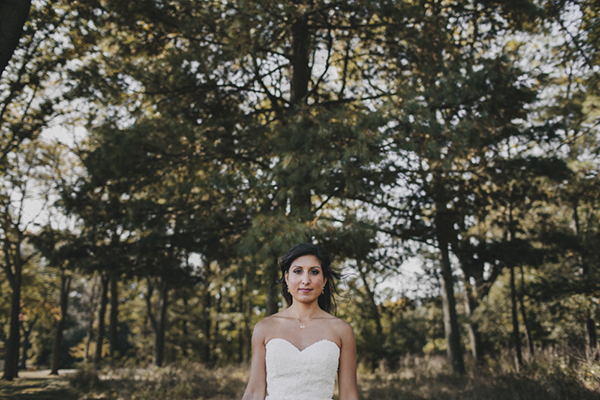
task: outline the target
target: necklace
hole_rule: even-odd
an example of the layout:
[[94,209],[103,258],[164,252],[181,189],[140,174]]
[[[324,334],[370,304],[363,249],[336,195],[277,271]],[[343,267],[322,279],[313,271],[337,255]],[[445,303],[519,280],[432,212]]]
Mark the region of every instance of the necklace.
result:
[[290,310],[300,325],[301,330],[302,329],[305,329],[307,324],[316,316],[316,313],[303,324],[298,317],[294,311],[290,308]]

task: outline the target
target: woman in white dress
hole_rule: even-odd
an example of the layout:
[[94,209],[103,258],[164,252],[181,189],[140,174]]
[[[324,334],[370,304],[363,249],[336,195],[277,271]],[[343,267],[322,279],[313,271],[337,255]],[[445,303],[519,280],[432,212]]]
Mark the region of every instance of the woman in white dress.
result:
[[338,377],[339,400],[358,400],[356,377],[356,345],[351,327],[345,322],[329,313],[334,300],[335,280],[340,275],[331,269],[329,256],[320,248],[309,243],[293,246],[279,261],[282,272],[283,294],[291,307],[257,322],[252,337],[252,361],[250,378],[242,400],[332,400],[336,373]]

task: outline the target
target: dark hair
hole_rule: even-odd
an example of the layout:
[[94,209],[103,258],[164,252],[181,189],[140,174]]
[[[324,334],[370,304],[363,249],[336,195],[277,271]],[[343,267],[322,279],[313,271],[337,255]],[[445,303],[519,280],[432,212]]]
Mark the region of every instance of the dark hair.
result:
[[288,272],[293,261],[300,257],[308,255],[312,255],[319,259],[324,276],[327,280],[324,289],[323,295],[319,296],[318,303],[321,309],[330,312],[332,308],[336,306],[334,296],[337,292],[335,280],[340,278],[341,274],[332,268],[330,258],[327,252],[321,248],[310,243],[302,243],[294,246],[283,255],[279,260],[279,265],[281,270],[282,276],[277,282],[282,284],[282,294],[288,304],[292,304],[293,299],[288,290],[287,284],[285,280],[285,273]]

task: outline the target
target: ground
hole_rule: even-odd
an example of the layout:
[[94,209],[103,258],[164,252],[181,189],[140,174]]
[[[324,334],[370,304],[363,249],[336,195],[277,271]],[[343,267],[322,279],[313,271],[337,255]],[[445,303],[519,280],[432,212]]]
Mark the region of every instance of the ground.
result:
[[71,387],[68,379],[65,378],[74,370],[63,370],[59,371],[59,376],[50,375],[50,370],[37,370],[33,371],[19,371],[19,377],[12,382],[0,381],[0,400],[78,400],[79,396]]
[[[541,357],[538,361],[524,367],[521,372],[492,370],[484,366],[479,366],[462,377],[448,373],[444,358],[440,356],[408,360],[396,371],[377,370],[372,372],[359,367],[358,381],[361,400],[594,400],[600,400],[600,366],[595,362],[569,362],[564,358],[553,358],[553,364]],[[50,376],[49,370],[29,371],[20,372],[20,377],[11,382],[0,381],[0,400],[225,400],[240,400],[248,379],[248,366],[228,366],[210,369],[201,364],[189,362],[160,368],[149,366],[144,368],[137,366],[106,368],[98,371],[91,366],[83,366],[78,370],[61,370],[58,376]]]

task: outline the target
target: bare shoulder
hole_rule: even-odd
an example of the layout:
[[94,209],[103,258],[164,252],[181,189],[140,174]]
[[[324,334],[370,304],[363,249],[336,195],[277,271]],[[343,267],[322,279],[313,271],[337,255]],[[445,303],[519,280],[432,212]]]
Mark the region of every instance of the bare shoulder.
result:
[[352,328],[349,323],[337,317],[331,315],[327,319],[330,325],[335,331],[340,338],[342,342],[350,340],[354,341],[354,336]]
[[267,337],[269,332],[271,332],[275,329],[278,328],[283,321],[284,317],[282,316],[280,312],[264,318],[258,322],[256,324],[254,328],[254,335],[263,339]]
[[330,318],[329,318],[331,322],[336,328],[341,330],[344,331],[352,332],[352,329],[349,323],[338,317],[331,315],[330,314]]
[[279,324],[280,324],[282,318],[279,314],[281,313],[277,313],[270,316],[268,316],[259,321],[255,326],[255,329],[263,330],[267,330],[274,327]]

